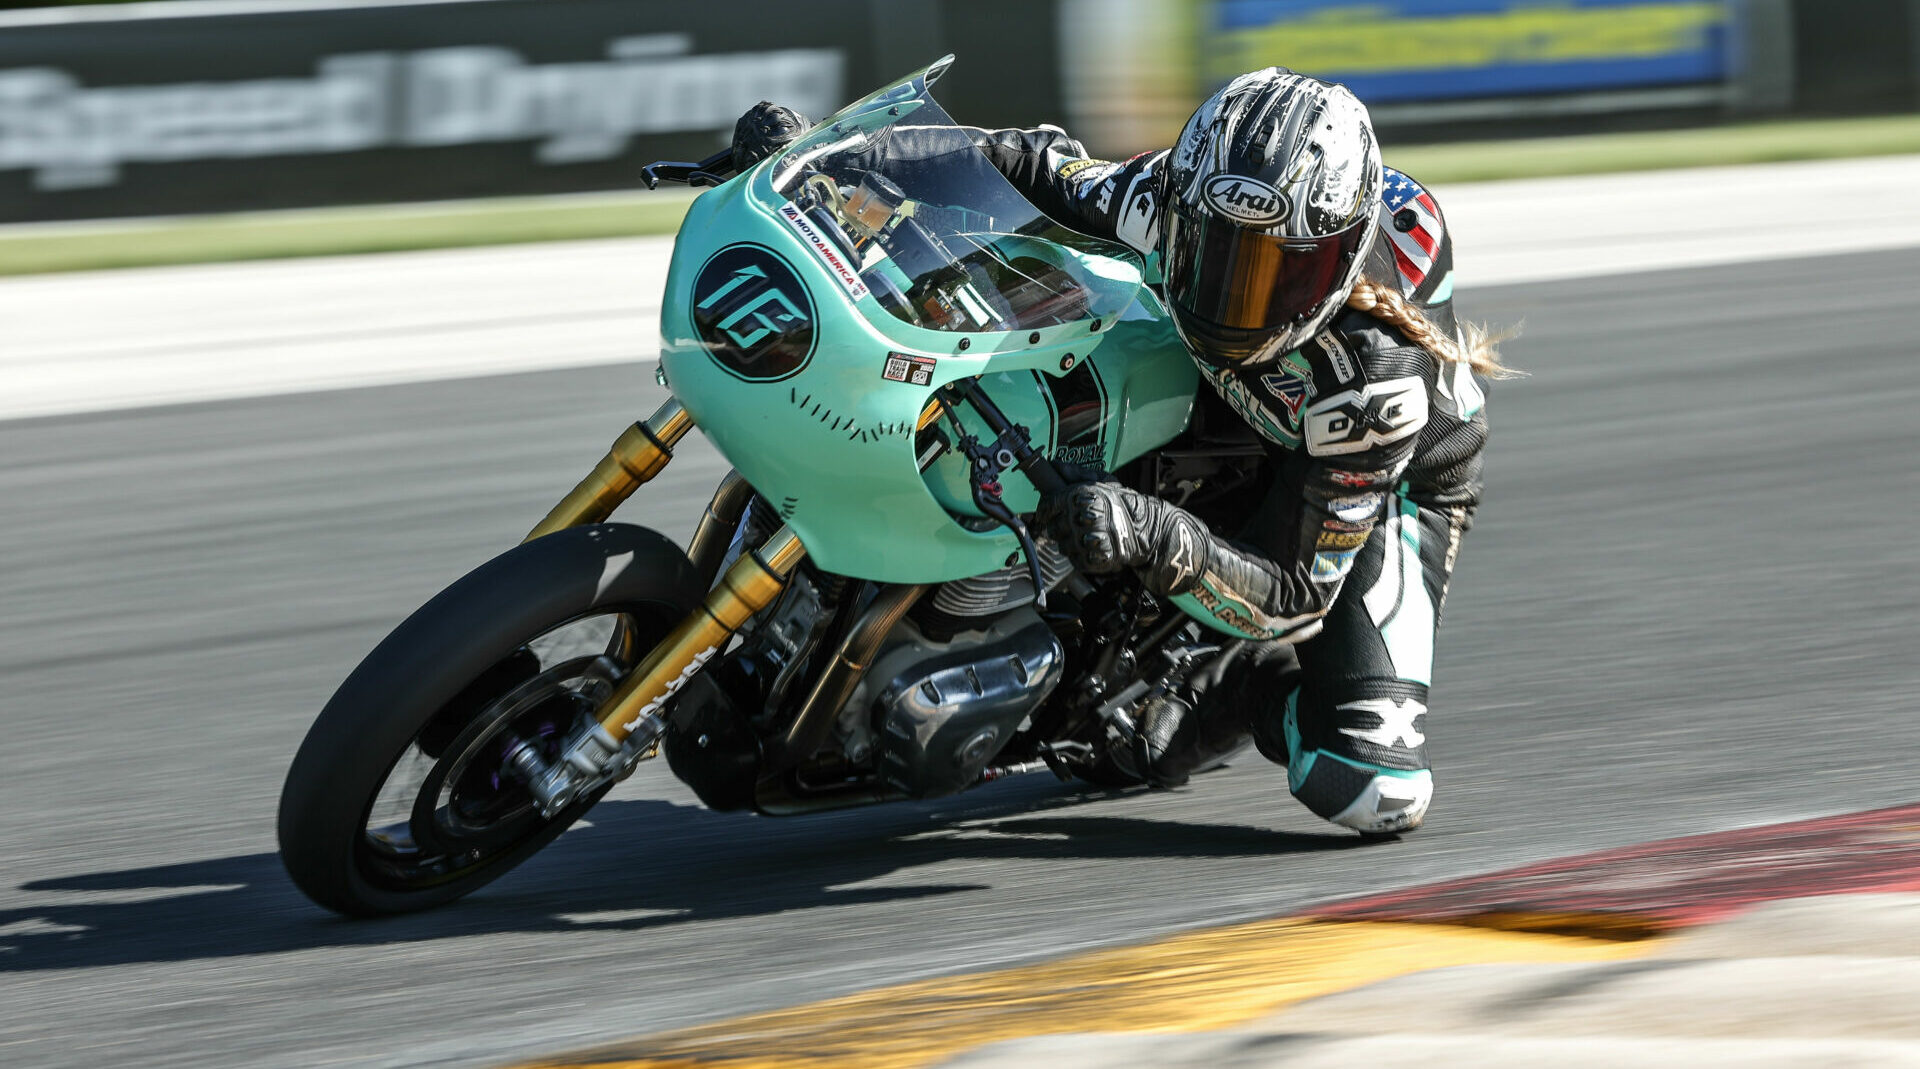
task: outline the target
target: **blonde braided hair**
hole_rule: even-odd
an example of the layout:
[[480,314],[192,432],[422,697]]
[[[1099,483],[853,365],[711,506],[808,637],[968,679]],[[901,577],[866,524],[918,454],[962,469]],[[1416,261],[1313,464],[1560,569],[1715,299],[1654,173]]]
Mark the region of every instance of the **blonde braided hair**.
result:
[[1516,335],[1518,331],[1491,332],[1483,325],[1461,322],[1459,337],[1450,336],[1430,320],[1421,310],[1410,304],[1398,290],[1363,277],[1356,283],[1347,300],[1347,306],[1391,325],[1444,361],[1468,364],[1474,371],[1491,378],[1508,378],[1523,374],[1500,363],[1497,344]]

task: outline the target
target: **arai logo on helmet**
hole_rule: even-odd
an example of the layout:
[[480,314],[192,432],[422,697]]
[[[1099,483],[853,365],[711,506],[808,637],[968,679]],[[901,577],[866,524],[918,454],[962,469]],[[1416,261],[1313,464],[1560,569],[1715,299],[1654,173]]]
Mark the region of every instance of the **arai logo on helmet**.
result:
[[1237,175],[1218,175],[1208,180],[1203,187],[1203,198],[1216,212],[1240,223],[1263,225],[1276,223],[1287,215],[1291,207],[1285,193],[1259,180]]

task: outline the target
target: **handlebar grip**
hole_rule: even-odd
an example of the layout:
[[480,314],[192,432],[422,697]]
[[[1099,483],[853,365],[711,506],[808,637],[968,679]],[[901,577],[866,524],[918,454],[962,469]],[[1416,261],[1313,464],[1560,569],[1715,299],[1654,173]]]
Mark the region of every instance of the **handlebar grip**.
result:
[[1043,496],[1063,490],[1068,485],[1052,461],[1036,450],[1029,448],[1026,456],[1019,458],[1018,466],[1022,472]]
[[661,181],[692,186],[705,185],[718,185],[737,173],[732,164],[732,156],[730,147],[696,163],[676,161],[657,161],[644,167],[641,172],[642,180],[650,190],[657,189]]

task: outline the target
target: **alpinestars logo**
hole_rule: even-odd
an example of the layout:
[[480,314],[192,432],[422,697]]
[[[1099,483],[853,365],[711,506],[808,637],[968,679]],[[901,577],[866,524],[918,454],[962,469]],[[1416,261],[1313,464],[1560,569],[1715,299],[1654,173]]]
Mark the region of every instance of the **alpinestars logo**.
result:
[[1183,588],[1192,577],[1198,574],[1199,570],[1194,534],[1185,524],[1176,524],[1172,530],[1173,539],[1172,552],[1167,559],[1170,586],[1175,589]]
[[1375,447],[1396,442],[1418,433],[1426,424],[1429,412],[1425,382],[1412,376],[1372,384],[1329,397],[1308,409],[1305,424],[1305,439],[1310,455],[1325,456],[1359,453]]

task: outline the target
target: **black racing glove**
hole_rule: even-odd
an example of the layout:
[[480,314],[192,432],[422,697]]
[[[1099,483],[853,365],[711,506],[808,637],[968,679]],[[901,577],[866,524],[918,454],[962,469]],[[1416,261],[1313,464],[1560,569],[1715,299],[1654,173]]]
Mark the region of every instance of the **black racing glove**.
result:
[[1049,533],[1078,568],[1092,574],[1113,573],[1125,568],[1139,568],[1146,585],[1158,595],[1180,594],[1190,588],[1204,571],[1211,534],[1202,522],[1177,506],[1112,482],[1080,482],[1043,497],[1036,515],[1039,525]]
[[736,123],[732,146],[732,159],[736,172],[742,172],[794,141],[812,127],[812,121],[791,109],[762,100],[745,113]]

